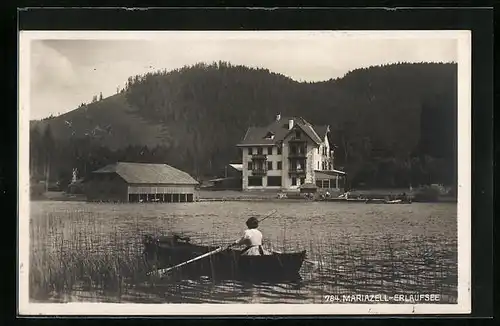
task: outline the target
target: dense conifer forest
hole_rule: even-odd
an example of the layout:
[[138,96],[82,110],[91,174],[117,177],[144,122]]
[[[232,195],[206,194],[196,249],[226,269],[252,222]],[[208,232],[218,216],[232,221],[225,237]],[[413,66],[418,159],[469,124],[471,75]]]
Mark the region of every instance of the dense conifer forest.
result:
[[81,177],[111,162],[126,161],[166,163],[184,170],[199,178],[221,175],[226,163],[241,161],[240,154],[235,146],[244,135],[248,126],[267,125],[279,112],[283,116],[301,116],[314,124],[329,124],[331,128],[330,140],[335,146],[335,166],[348,172],[348,182],[353,187],[404,187],[436,183],[456,185],[456,156],[457,64],[429,63],[403,63],[358,69],[350,72],[341,78],[320,82],[299,82],[266,69],[257,69],[217,62],[212,64],[198,64],[171,71],[159,71],[129,78],[124,89],[118,89],[115,95],[104,99],[101,94],[96,95],[89,104],[83,103],[72,111],[59,116],[31,122],[30,141],[30,165],[32,178],[58,181],[64,185],[70,181],[72,168],[78,168]]

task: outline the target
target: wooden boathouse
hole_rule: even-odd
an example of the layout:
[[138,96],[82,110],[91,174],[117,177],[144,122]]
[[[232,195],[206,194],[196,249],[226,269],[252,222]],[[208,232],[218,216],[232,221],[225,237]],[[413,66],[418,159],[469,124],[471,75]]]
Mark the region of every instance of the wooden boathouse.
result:
[[157,164],[118,162],[106,166],[91,173],[91,175],[85,182],[85,191],[88,201],[117,202],[192,202],[196,200],[196,189],[199,183],[187,173],[165,164]]

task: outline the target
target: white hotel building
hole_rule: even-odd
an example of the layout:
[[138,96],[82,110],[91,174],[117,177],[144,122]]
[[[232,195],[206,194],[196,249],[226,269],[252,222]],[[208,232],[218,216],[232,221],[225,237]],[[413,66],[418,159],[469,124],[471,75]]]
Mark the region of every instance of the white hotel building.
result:
[[237,146],[242,149],[242,190],[260,190],[271,189],[291,191],[299,191],[302,185],[315,185],[317,188],[342,191],[344,182],[345,173],[334,169],[334,151],[329,142],[328,135],[330,131],[329,126],[313,126],[303,118],[297,117],[283,118],[277,114],[275,121],[266,127],[249,127],[244,137]]

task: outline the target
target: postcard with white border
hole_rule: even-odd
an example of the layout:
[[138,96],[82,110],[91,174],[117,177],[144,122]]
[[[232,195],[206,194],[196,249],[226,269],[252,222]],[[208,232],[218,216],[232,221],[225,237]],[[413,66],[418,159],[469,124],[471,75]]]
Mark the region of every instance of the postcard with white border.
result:
[[19,48],[19,314],[37,315],[265,315],[454,314],[471,312],[471,31],[434,31],[63,31],[20,31]]

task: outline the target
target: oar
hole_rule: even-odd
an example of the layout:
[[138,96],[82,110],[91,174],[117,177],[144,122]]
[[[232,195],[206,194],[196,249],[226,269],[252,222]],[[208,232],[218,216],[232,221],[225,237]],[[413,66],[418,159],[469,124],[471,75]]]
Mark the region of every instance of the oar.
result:
[[273,215],[278,211],[275,209],[272,211],[262,219],[259,221],[259,223]]
[[147,275],[157,274],[161,277],[167,273],[173,270],[188,264],[220,252],[226,249],[227,248],[219,247],[218,248],[212,251],[199,256],[187,261],[174,266],[168,268],[160,269],[159,270],[147,273]]

